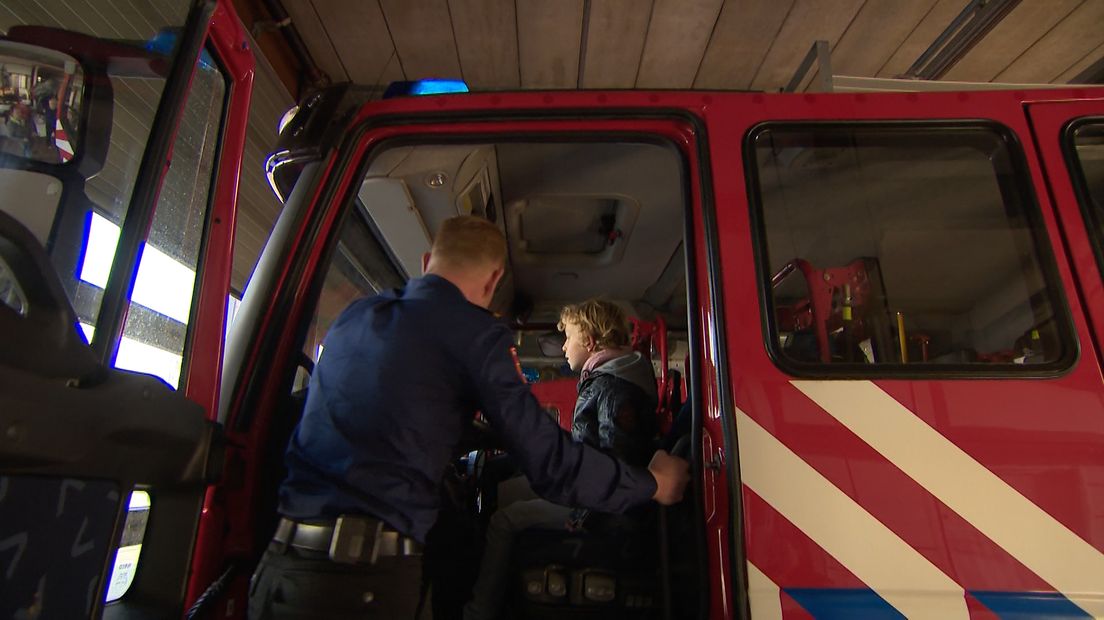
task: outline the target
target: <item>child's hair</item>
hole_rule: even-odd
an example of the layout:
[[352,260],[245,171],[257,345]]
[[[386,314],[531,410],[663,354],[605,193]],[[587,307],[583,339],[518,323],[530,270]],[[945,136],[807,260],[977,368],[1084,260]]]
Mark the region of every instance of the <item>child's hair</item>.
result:
[[619,306],[611,302],[603,300],[592,299],[580,303],[567,305],[561,310],[559,322],[557,326],[560,331],[565,331],[565,323],[571,323],[578,326],[583,334],[591,338],[598,349],[618,348],[628,346],[630,342],[630,335],[628,323],[625,313]]

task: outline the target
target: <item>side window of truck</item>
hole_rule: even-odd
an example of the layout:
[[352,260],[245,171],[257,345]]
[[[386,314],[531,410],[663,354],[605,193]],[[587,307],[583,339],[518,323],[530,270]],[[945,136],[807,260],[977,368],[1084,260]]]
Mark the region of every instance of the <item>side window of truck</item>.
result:
[[[392,268],[385,252],[376,239],[363,206],[359,202],[347,216],[324,279],[320,296],[305,338],[302,352],[304,358],[315,364],[324,352],[324,339],[331,325],[345,308],[358,298],[372,295],[384,289],[402,286],[403,280]],[[296,377],[295,390],[306,387],[308,378],[303,372]]]
[[[171,163],[162,185],[151,228],[139,264],[116,367],[158,375],[175,388],[179,381],[201,247],[206,226],[210,195],[227,90],[226,80],[219,68],[207,59],[198,62],[173,148]],[[74,303],[89,341],[120,233],[121,217],[114,213],[123,196],[108,187],[99,187],[90,180],[90,194],[97,206],[111,203],[111,208],[98,208],[92,212],[80,275],[81,283]],[[117,132],[127,134],[127,123],[151,122],[154,110],[142,95],[151,85],[133,79],[115,79]],[[111,150],[126,148],[127,137],[113,135]],[[101,199],[97,200],[92,188],[99,189]]]
[[770,347],[777,363],[793,372],[865,373],[876,368],[914,373],[923,367],[974,372],[1059,371],[1069,366],[1076,354],[1064,301],[1040,215],[1023,164],[1019,145],[1008,131],[989,124],[946,125],[830,124],[761,125],[748,137],[750,183],[768,316]]
[[1104,119],[1097,118],[1082,122],[1077,122],[1072,125],[1066,135],[1067,143],[1066,147],[1075,186],[1080,196],[1082,207],[1091,237],[1101,263],[1100,267],[1104,271]]

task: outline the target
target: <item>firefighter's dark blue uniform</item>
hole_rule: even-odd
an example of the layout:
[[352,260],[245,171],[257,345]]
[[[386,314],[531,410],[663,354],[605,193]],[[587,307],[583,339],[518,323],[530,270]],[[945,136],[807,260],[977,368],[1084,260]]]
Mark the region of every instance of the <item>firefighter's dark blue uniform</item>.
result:
[[657,483],[647,469],[629,466],[571,439],[541,408],[520,377],[509,329],[486,311],[468,302],[454,284],[431,274],[408,283],[406,287],[352,303],[334,323],[324,341],[324,350],[313,374],[303,417],[292,438],[287,453],[288,477],[281,488],[279,510],[284,516],[298,520],[331,519],[346,513],[375,516],[401,532],[422,542],[437,518],[441,478],[476,410],[481,411],[539,494],[556,503],[618,513],[651,500]]

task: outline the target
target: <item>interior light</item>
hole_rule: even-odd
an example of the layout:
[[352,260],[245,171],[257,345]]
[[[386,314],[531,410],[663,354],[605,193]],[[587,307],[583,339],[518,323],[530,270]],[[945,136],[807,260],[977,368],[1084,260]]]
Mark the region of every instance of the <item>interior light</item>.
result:
[[444,172],[437,171],[439,172],[430,173],[425,180],[426,185],[432,188],[441,188],[447,183],[448,177]]

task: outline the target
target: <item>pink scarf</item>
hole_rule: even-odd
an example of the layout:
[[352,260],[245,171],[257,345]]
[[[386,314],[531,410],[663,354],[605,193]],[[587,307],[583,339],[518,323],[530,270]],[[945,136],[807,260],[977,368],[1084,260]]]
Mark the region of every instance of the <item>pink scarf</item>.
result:
[[585,363],[581,373],[581,378],[585,378],[596,368],[609,361],[632,353],[634,351],[629,347],[623,348],[611,348],[598,351],[592,354]]

